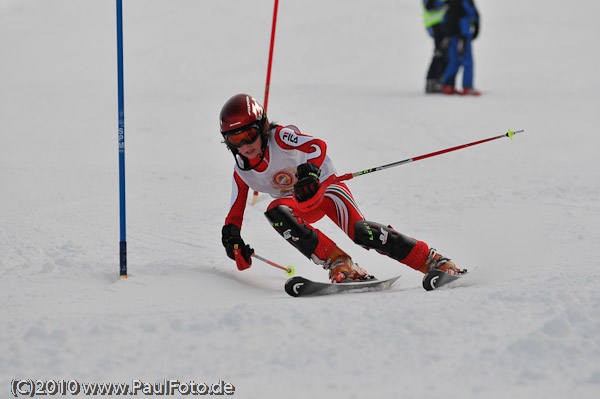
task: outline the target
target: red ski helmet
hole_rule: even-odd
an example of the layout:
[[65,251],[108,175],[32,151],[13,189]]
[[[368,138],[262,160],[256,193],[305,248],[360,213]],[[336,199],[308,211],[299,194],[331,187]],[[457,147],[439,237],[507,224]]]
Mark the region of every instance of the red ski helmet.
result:
[[235,95],[228,100],[223,106],[220,113],[220,130],[225,142],[230,150],[233,152],[234,156],[239,155],[245,163],[242,169],[247,170],[247,160],[242,157],[237,148],[229,143],[227,137],[242,133],[252,128],[257,128],[262,142],[262,156],[264,157],[265,150],[268,142],[268,128],[269,124],[264,109],[260,103],[250,95],[241,93]]
[[263,108],[258,101],[248,94],[236,94],[227,101],[221,109],[220,118],[220,130],[223,135],[230,134],[237,131],[243,131],[245,127],[257,122],[263,126],[266,119],[266,115]]

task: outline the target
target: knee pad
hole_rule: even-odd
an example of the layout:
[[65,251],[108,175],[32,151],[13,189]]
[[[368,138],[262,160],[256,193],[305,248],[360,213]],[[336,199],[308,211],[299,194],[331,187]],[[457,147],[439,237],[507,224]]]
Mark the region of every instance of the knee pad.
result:
[[315,230],[308,227],[304,221],[293,214],[291,208],[283,205],[279,205],[265,212],[266,217],[277,232],[304,255],[310,259],[318,245],[318,236]]
[[415,239],[406,236],[396,231],[390,227],[377,223],[363,220],[355,223],[354,242],[368,249],[374,249],[396,260],[400,261],[406,258],[417,243]]

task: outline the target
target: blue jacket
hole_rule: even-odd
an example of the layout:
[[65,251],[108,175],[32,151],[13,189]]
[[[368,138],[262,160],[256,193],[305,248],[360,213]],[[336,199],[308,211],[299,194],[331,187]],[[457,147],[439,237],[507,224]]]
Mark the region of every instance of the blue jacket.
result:
[[460,36],[472,38],[477,37],[479,29],[479,15],[473,0],[447,0],[448,8],[444,20],[445,25],[449,36]]

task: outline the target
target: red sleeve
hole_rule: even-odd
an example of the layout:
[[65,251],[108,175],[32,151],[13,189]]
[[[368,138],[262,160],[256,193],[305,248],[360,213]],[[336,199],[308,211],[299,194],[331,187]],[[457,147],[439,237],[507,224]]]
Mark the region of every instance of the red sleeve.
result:
[[249,188],[247,184],[242,180],[238,174],[234,170],[232,185],[231,206],[228,214],[225,220],[225,225],[231,223],[241,228],[243,220]]
[[286,150],[296,150],[304,152],[308,154],[307,161],[313,163],[320,167],[322,166],[326,156],[327,147],[325,142],[319,139],[300,133],[295,126],[289,126],[283,127],[279,126],[275,134],[275,140],[280,147]]

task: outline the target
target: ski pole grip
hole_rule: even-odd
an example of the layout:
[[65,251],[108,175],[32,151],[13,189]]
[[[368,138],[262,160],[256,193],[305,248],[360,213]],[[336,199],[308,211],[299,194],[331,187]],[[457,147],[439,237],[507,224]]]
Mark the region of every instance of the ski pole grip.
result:
[[330,175],[325,181],[321,182],[320,186],[317,192],[313,197],[306,201],[300,202],[297,201],[295,195],[294,198],[298,209],[304,212],[312,211],[318,207],[323,199],[325,192],[330,185],[335,183],[339,181],[337,175]]
[[353,173],[347,173],[345,174],[340,176],[336,176],[335,180],[334,181],[335,183],[344,181],[349,180],[353,178],[355,174]]
[[250,268],[251,264],[251,259],[250,262],[246,261],[241,253],[240,249],[238,244],[235,244],[234,247],[233,252],[235,257],[236,263],[238,270],[242,271],[247,269]]

